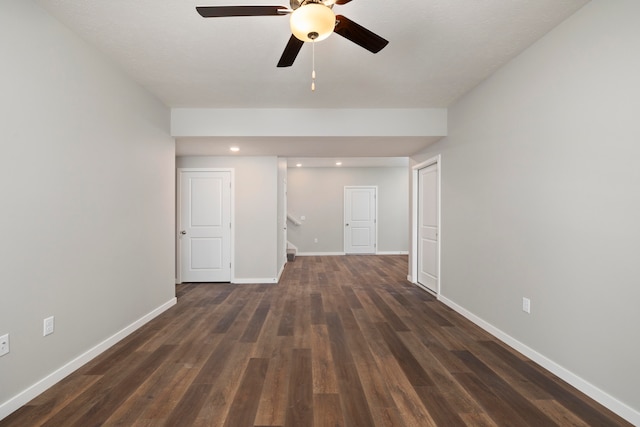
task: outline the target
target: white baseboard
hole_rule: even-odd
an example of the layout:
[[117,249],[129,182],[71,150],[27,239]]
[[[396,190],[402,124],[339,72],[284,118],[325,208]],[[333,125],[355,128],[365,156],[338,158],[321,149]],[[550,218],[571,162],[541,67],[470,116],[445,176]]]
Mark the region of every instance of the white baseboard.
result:
[[278,278],[235,278],[232,283],[235,284],[273,284],[278,282]]
[[495,337],[524,355],[604,406],[621,417],[625,419],[634,425],[640,426],[640,412],[621,402],[597,387],[568,370],[529,347],[472,313],[447,298],[440,295],[438,299],[451,308]]
[[87,363],[159,315],[177,303],[177,299],[175,297],[158,307],[126,327],[69,362],[10,399],[0,405],[0,421],[12,413],[63,379],[67,376]]
[[[342,256],[347,254],[344,252],[300,252],[295,255],[298,256]],[[408,255],[408,252],[404,251],[379,251],[379,252],[368,254],[360,254],[363,255]],[[353,255],[359,255],[358,253]]]
[[287,261],[282,264],[282,265],[276,279],[276,283],[279,283],[280,279],[281,278],[284,271],[286,265],[288,261]]
[[345,252],[300,252],[295,255],[297,256],[338,256],[345,255]]

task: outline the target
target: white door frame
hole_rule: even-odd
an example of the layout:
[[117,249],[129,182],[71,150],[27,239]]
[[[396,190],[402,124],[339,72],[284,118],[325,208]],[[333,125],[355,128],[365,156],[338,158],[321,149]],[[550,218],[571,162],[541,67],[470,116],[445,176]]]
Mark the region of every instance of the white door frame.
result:
[[348,189],[374,189],[374,213],[375,217],[374,222],[374,250],[373,254],[378,254],[378,248],[377,244],[378,240],[378,196],[378,186],[374,185],[364,185],[362,186],[344,186],[343,195],[343,253],[347,254],[346,235],[346,231],[344,230],[347,218],[346,217],[346,194]]
[[441,277],[441,243],[442,239],[441,216],[441,155],[437,155],[412,167],[412,232],[411,271],[410,281],[421,288],[431,292],[431,291],[418,283],[418,254],[419,232],[418,227],[419,207],[418,203],[419,195],[418,189],[419,181],[419,172],[420,170],[433,165],[437,165],[437,187],[438,219],[437,262],[437,276],[436,295],[439,299],[440,295]]
[[230,198],[231,203],[230,210],[231,223],[230,240],[230,258],[231,264],[230,279],[230,283],[234,283],[235,277],[235,264],[234,253],[235,231],[235,213],[234,209],[235,203],[235,170],[232,168],[177,168],[176,179],[176,221],[175,225],[176,229],[175,237],[176,241],[176,283],[182,283],[181,244],[180,234],[181,216],[181,208],[180,204],[181,198],[181,178],[183,172],[230,172],[230,181],[231,185]]

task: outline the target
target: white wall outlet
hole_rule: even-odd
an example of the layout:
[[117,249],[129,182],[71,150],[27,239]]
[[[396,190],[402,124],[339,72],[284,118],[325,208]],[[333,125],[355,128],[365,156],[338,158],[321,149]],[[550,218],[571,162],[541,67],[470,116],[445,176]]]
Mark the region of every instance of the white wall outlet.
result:
[[51,335],[54,331],[54,316],[52,316],[45,319],[44,318],[43,331],[43,336]]
[[314,238],[314,243],[318,243],[318,238]]
[[4,356],[10,352],[9,341],[9,334],[5,334],[5,335],[0,336],[0,356]]
[[522,310],[525,312],[530,314],[531,306],[531,302],[529,298],[523,297],[522,300]]

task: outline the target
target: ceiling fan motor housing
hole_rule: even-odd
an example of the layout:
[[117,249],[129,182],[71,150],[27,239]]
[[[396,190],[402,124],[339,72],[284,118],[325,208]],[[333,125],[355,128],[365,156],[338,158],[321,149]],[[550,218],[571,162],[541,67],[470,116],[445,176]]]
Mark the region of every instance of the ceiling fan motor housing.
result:
[[300,7],[307,4],[315,3],[319,4],[323,4],[328,7],[332,8],[336,2],[336,0],[290,0],[290,5],[292,10],[298,9]]

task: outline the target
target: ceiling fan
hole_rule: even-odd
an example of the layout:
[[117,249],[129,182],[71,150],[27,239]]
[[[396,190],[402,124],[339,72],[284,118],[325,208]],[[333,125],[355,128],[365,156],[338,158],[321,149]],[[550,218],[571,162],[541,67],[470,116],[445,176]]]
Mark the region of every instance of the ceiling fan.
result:
[[335,15],[332,9],[334,5],[344,5],[352,0],[290,0],[290,9],[283,6],[204,6],[196,7],[197,12],[204,18],[219,17],[250,16],[278,16],[291,14],[290,23],[292,34],[277,65],[279,67],[288,67],[292,65],[305,42],[315,42],[325,39],[334,32],[368,50],[373,53],[377,53],[387,45],[388,41],[358,24],[341,15]]

